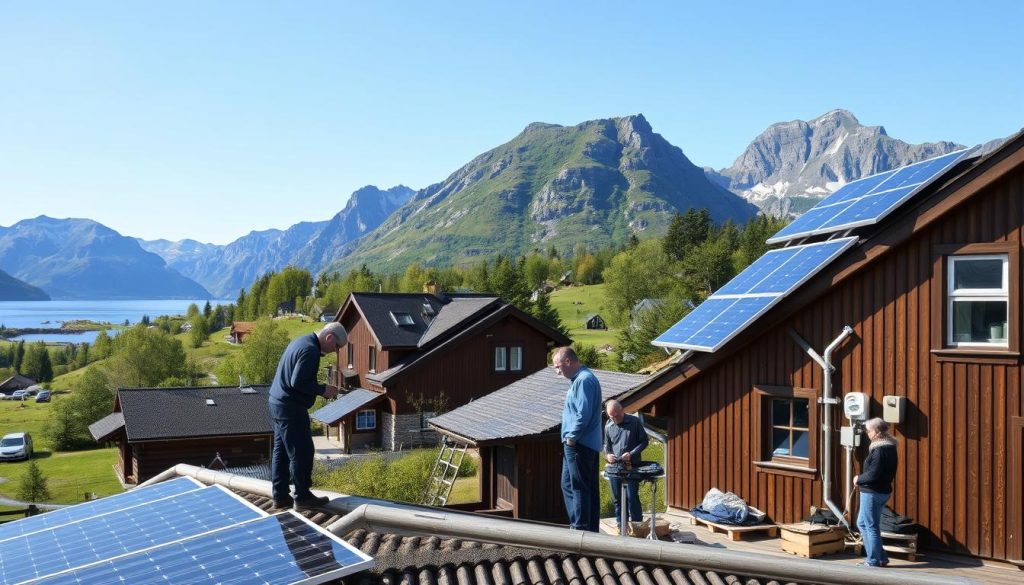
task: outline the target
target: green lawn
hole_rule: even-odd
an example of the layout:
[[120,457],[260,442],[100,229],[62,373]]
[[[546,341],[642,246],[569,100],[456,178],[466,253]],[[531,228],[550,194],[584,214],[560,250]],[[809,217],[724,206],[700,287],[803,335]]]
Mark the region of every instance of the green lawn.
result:
[[552,292],[550,298],[552,306],[558,311],[562,321],[569,330],[569,334],[573,341],[594,346],[599,349],[609,344],[614,349],[618,342],[619,329],[611,328],[604,330],[589,330],[585,328],[585,320],[588,315],[597,313],[602,316],[607,322],[611,316],[604,294],[605,284],[567,287]]

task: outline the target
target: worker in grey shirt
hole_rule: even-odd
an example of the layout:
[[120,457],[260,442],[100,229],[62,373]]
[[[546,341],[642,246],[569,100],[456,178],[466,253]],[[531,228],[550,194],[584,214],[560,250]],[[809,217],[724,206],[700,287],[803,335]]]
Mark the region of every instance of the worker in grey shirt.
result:
[[[606,411],[609,419],[604,428],[604,450],[606,463],[628,468],[639,464],[642,452],[648,445],[648,436],[638,416],[625,414],[620,403],[614,399],[607,402]],[[637,480],[626,480],[627,508],[630,521],[639,521],[643,519]],[[621,489],[623,480],[609,475],[609,482],[614,505],[616,522],[621,524]],[[619,529],[621,534],[624,527],[620,524]]]

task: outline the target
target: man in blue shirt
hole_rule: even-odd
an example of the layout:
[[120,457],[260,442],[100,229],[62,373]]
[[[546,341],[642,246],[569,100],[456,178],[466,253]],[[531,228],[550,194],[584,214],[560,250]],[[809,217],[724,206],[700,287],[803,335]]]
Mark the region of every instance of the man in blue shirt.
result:
[[598,453],[601,449],[601,389],[597,377],[579,361],[578,356],[570,346],[556,349],[552,357],[552,364],[557,374],[571,381],[565,400],[561,426],[561,436],[564,454],[561,485],[571,528],[599,532],[600,502],[598,478]]
[[[640,464],[642,453],[649,443],[647,434],[640,419],[636,416],[624,414],[622,405],[616,400],[611,400],[607,403],[606,410],[609,419],[605,426],[604,451],[608,469],[614,466],[628,470],[632,466]],[[637,480],[626,480],[627,498],[626,505],[630,520],[639,521],[643,519],[641,504],[639,497]],[[624,528],[621,524],[621,492],[623,480],[609,475],[609,483],[615,511],[615,517],[621,533]]]
[[[269,407],[274,426],[274,438],[271,463],[273,506],[286,509],[294,504],[297,509],[308,509],[322,506],[328,502],[328,497],[316,497],[311,491],[314,450],[308,409],[313,406],[316,396],[321,395],[329,399],[337,395],[337,388],[318,383],[317,376],[321,356],[335,352],[347,342],[347,333],[339,322],[328,323],[318,334],[309,334],[295,339],[288,345],[279,362],[269,393]],[[294,499],[289,493],[290,479],[295,485]]]

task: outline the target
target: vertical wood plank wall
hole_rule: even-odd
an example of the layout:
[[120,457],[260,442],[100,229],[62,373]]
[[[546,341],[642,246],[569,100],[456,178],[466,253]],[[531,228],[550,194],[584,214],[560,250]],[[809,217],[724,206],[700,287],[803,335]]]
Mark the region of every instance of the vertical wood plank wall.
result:
[[[908,403],[904,424],[896,426],[900,464],[890,507],[918,521],[930,546],[991,558],[1009,558],[1019,550],[1022,504],[1008,501],[1010,475],[1013,453],[1021,447],[1013,444],[1011,419],[1023,416],[1020,363],[1005,364],[940,361],[931,353],[932,328],[943,324],[932,322],[933,252],[938,245],[992,242],[1021,242],[1024,222],[1024,172],[1018,169],[989,186],[985,191],[808,306],[800,314],[764,334],[709,371],[659,399],[654,406],[659,415],[670,417],[668,502],[671,506],[687,509],[699,503],[710,487],[733,491],[780,523],[804,519],[811,505],[822,506],[820,473],[813,480],[757,470],[751,462],[761,458],[753,435],[760,407],[751,390],[756,383],[822,389],[822,372],[786,333],[791,326],[819,352],[849,324],[856,331],[836,353],[833,383],[837,395],[859,390],[870,395],[872,415],[881,416],[881,398],[886,395],[905,396]],[[833,500],[841,506],[842,455],[836,438]],[[1013,335],[1022,336],[1021,310],[1018,306]],[[855,473],[865,452],[859,449]],[[1010,286],[1024,287],[1021,277]],[[840,411],[833,422],[843,421]]]

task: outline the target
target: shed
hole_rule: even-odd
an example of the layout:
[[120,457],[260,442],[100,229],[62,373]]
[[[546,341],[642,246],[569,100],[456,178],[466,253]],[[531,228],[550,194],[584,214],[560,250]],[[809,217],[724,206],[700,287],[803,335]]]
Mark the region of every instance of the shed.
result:
[[19,374],[15,374],[0,382],[0,393],[5,394],[10,394],[17,390],[27,389],[29,387],[36,384],[35,380],[29,377]]
[[142,483],[172,465],[182,462],[206,467],[219,456],[227,466],[248,466],[268,462],[272,445],[273,428],[268,405],[269,385],[245,387],[122,388],[117,391],[113,413],[89,426],[90,432],[96,441],[117,443],[119,456],[115,468],[122,483]]
[[607,330],[607,325],[604,319],[598,314],[588,314],[585,319],[585,327],[589,330]]
[[352,453],[353,449],[363,449],[371,447],[379,447],[378,425],[380,420],[381,400],[385,397],[385,393],[359,388],[352,388],[310,415],[312,419],[322,423],[327,437],[338,441],[345,453]]
[[231,326],[229,337],[231,342],[237,344],[243,343],[245,338],[253,331],[256,325],[256,322],[234,321]]
[[[562,498],[550,496],[559,489],[562,453],[559,431],[568,382],[547,370],[542,370],[429,421],[430,426],[458,443],[480,449],[480,502],[461,508],[509,515],[513,517],[561,523],[567,523],[567,518]],[[592,369],[601,384],[603,401],[616,397],[646,381],[646,376]]]

